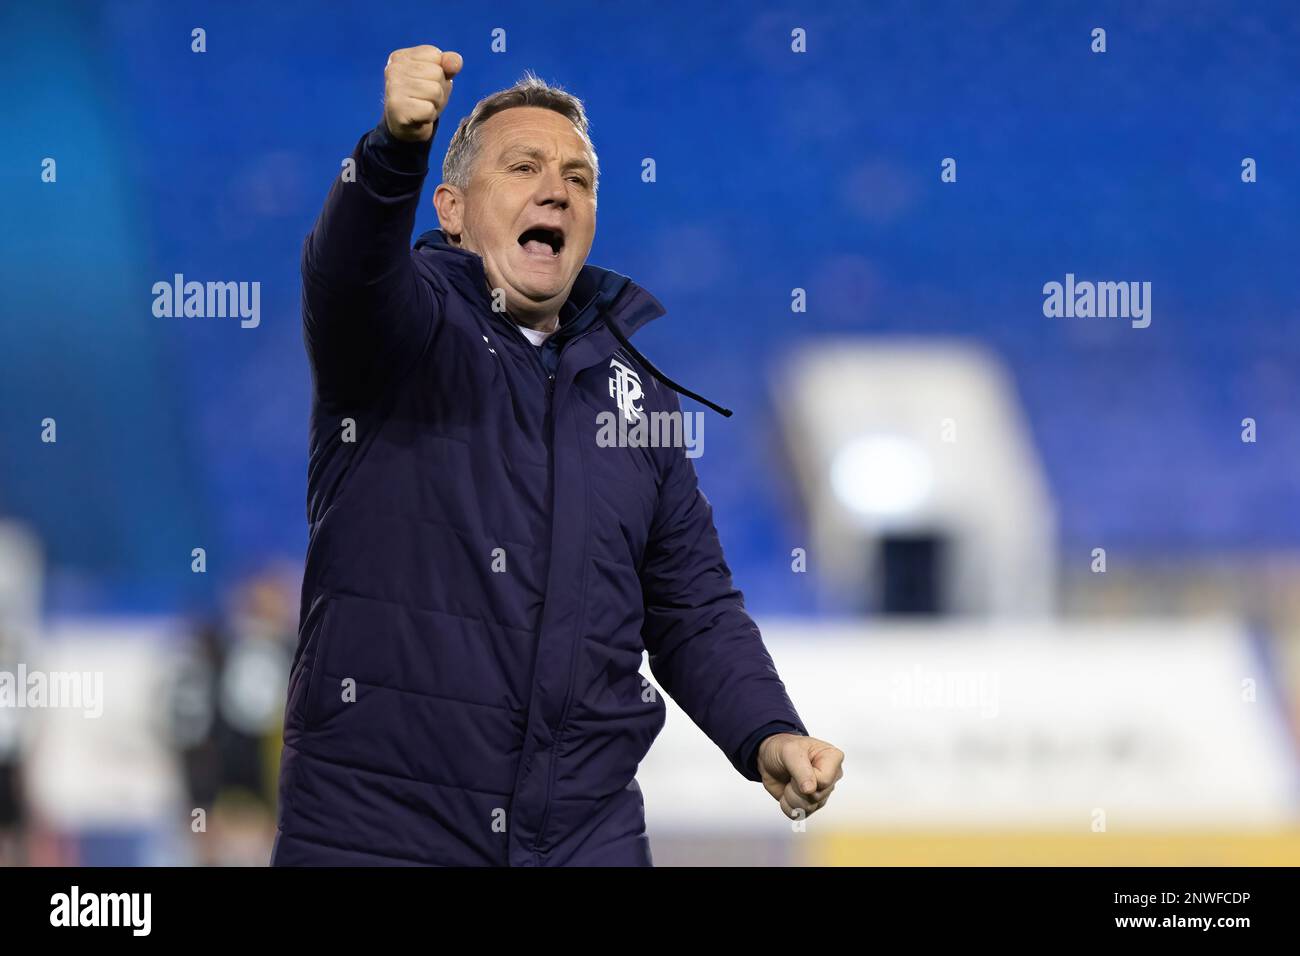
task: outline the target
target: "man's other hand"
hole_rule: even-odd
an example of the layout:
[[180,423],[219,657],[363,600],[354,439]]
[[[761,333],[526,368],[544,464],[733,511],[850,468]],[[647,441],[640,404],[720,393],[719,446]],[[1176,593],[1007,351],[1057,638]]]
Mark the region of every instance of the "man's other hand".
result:
[[764,787],[780,803],[783,813],[792,819],[804,818],[824,806],[839,779],[843,776],[842,765],[845,755],[841,750],[822,740],[797,734],[779,733],[765,738],[759,747],[757,763]]

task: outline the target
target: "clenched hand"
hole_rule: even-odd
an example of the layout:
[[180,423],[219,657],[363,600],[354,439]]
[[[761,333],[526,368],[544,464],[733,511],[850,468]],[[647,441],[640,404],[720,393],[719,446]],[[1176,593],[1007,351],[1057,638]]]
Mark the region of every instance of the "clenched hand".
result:
[[390,133],[397,139],[412,142],[428,141],[432,135],[434,123],[446,105],[452,89],[452,78],[459,73],[464,61],[459,53],[442,51],[434,46],[423,45],[391,52],[385,70],[384,120]]
[[843,776],[842,764],[845,756],[841,750],[822,740],[797,734],[781,733],[765,738],[759,748],[757,763],[764,787],[780,804],[785,815],[793,819],[805,818],[825,805],[838,780]]

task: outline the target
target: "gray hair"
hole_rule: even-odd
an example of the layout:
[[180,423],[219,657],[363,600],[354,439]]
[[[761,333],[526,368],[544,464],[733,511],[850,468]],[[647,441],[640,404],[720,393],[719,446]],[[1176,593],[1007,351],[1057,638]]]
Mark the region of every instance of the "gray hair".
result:
[[450,141],[443,163],[443,182],[465,190],[468,186],[472,169],[481,148],[480,128],[491,116],[510,108],[528,106],[550,109],[568,118],[575,126],[590,150],[593,167],[592,192],[596,193],[599,182],[599,162],[589,134],[589,124],[582,101],[558,86],[548,84],[530,70],[512,87],[494,93],[480,100],[468,116],[461,120]]

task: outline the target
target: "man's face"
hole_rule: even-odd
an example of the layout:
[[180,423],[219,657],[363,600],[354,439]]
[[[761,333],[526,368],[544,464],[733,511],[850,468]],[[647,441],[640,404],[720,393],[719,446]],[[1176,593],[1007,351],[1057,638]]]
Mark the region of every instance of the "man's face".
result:
[[556,111],[537,107],[515,107],[492,116],[480,127],[481,144],[461,206],[461,246],[481,255],[490,287],[504,290],[507,309],[520,320],[532,325],[555,314],[567,299],[577,275],[587,259],[594,236],[596,206],[591,158],[587,144],[571,121]]

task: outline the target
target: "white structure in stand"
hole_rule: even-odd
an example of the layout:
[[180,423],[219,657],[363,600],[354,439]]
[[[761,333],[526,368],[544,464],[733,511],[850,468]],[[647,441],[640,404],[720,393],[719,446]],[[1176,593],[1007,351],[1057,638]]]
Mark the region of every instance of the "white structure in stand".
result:
[[879,578],[883,542],[892,537],[926,536],[940,543],[940,602],[945,613],[1000,616],[1049,615],[1055,604],[1055,514],[1042,470],[1010,379],[995,356],[967,343],[856,338],[821,342],[796,354],[776,383],[789,448],[809,516],[812,538],[808,559],[832,604],[851,607]]

